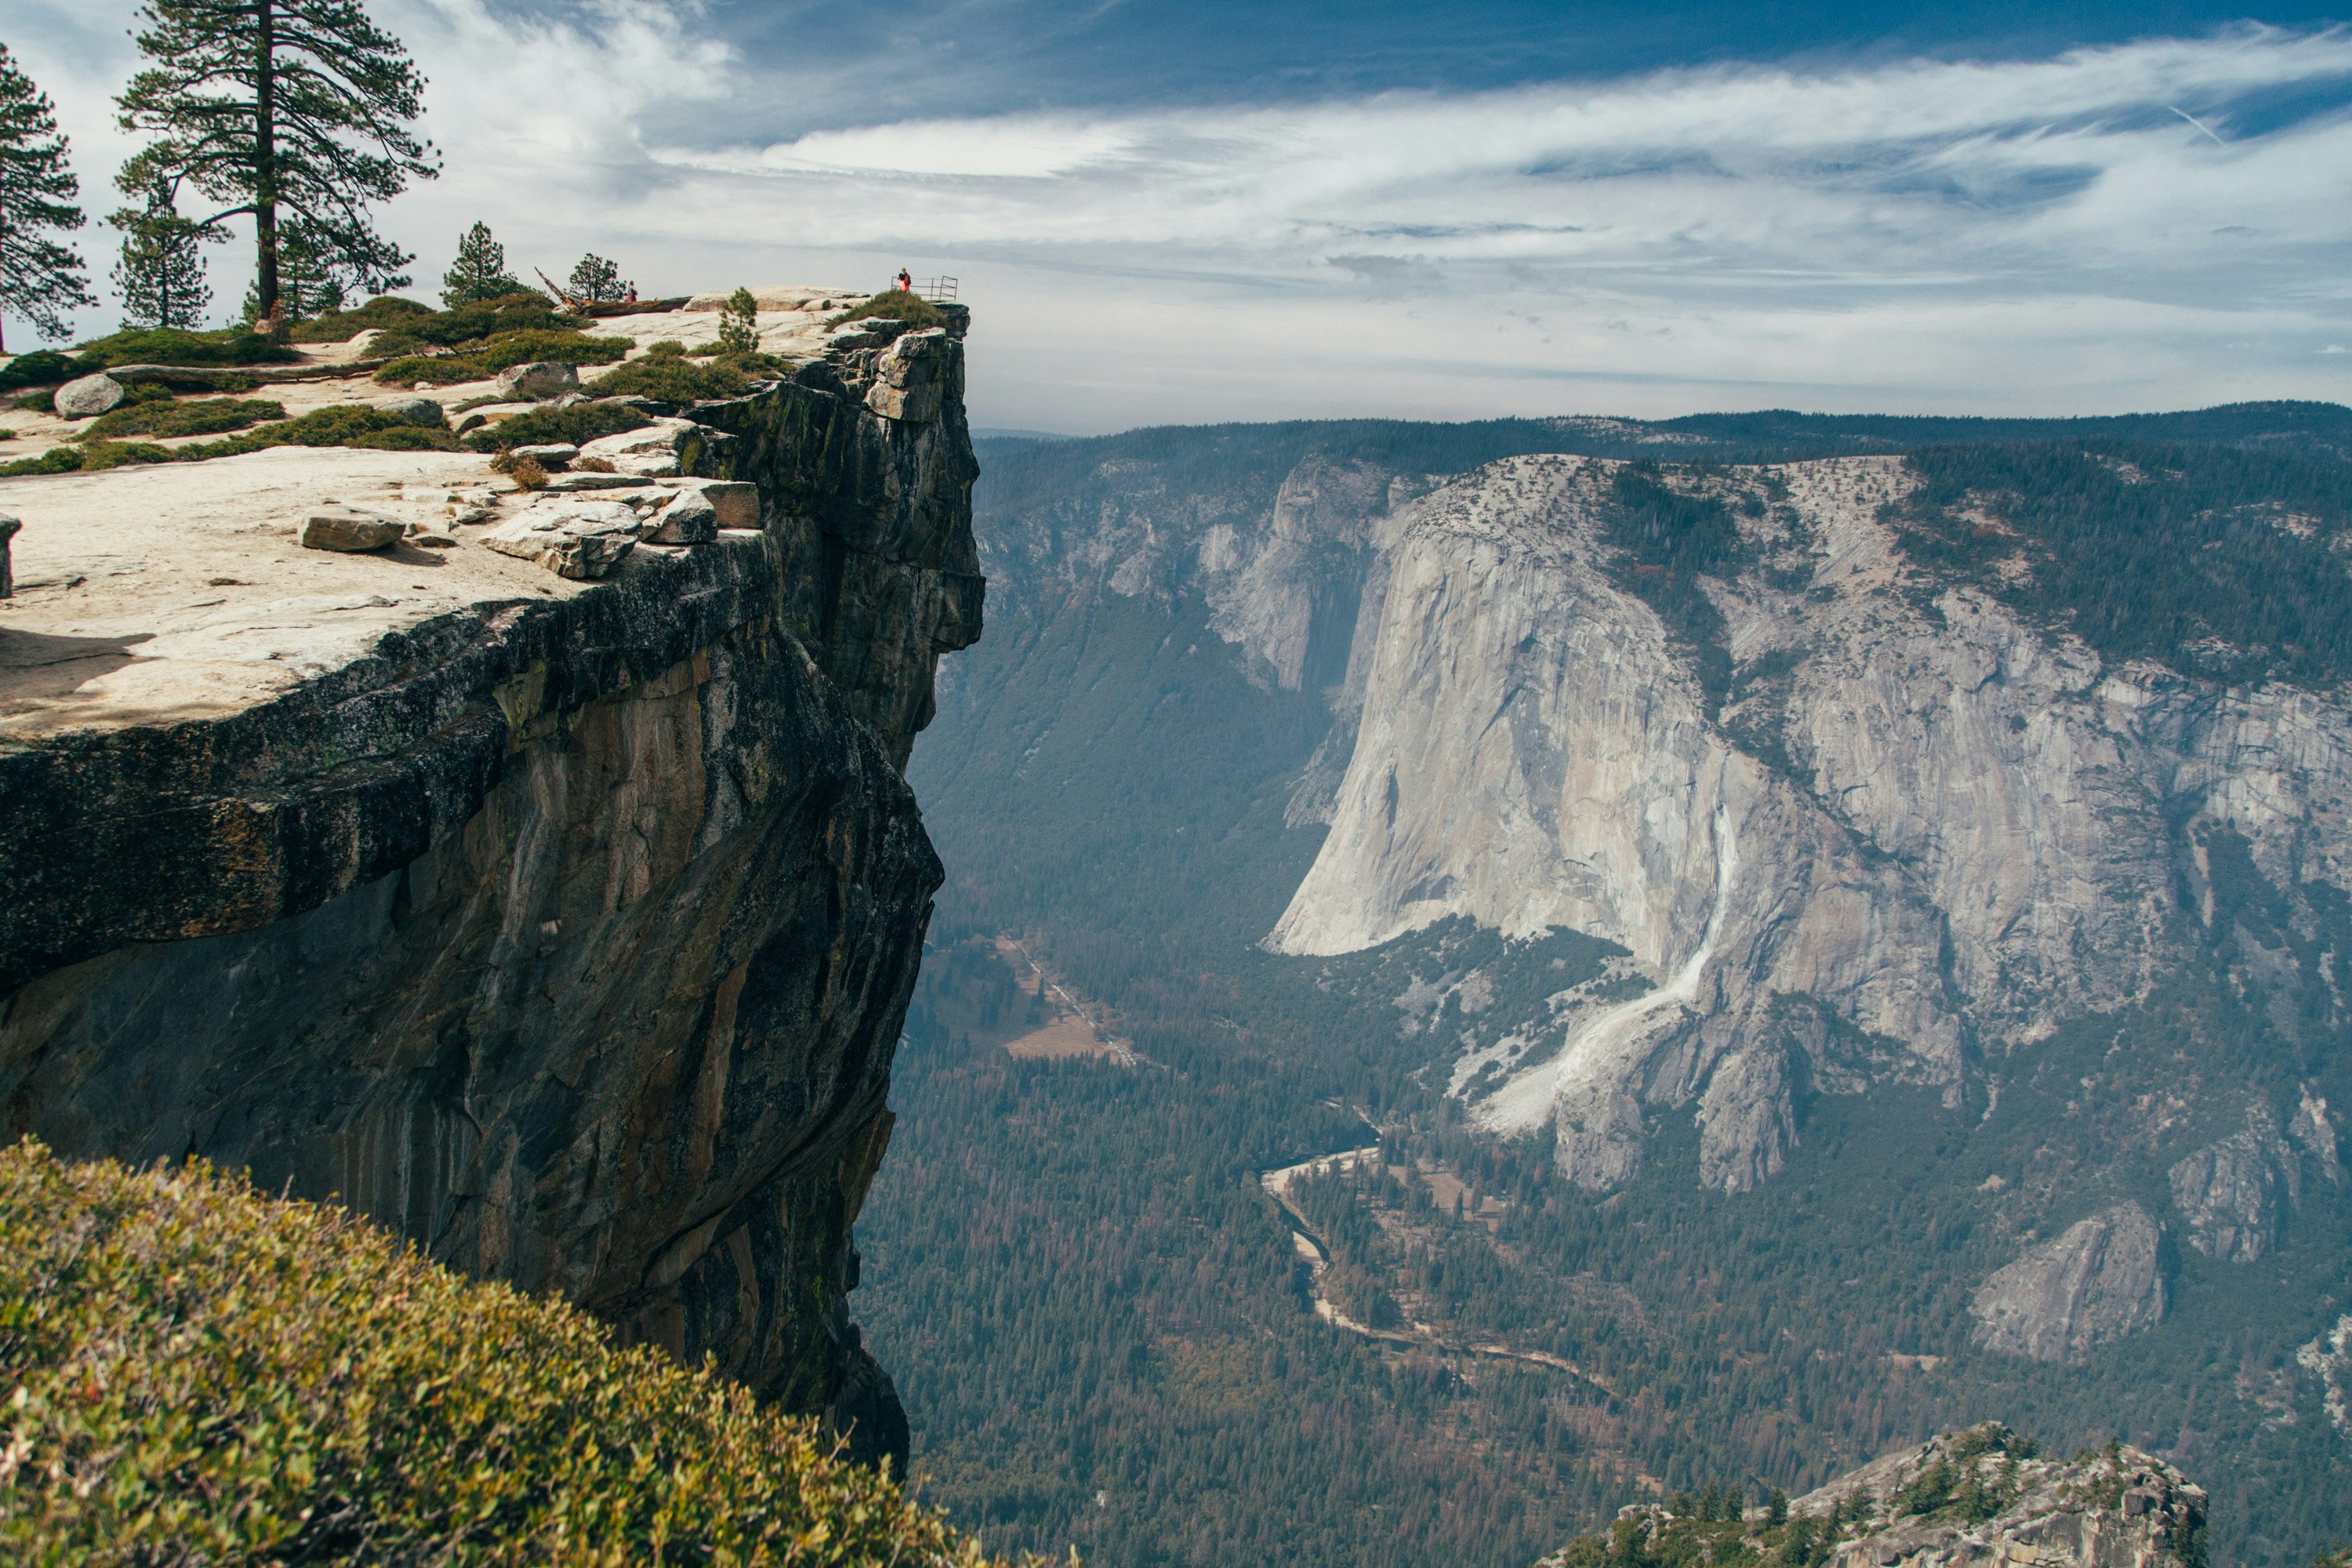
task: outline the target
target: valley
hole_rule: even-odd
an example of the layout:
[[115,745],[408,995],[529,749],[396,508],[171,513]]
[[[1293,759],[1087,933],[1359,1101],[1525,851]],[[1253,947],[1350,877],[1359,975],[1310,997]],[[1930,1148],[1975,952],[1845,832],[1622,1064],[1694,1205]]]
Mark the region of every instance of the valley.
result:
[[[924,1485],[992,1542],[1127,1562],[1528,1563],[1637,1498],[1714,1482],[1798,1491],[1932,1431],[1995,1417],[2069,1448],[2116,1436],[2165,1454],[2212,1489],[2216,1561],[2295,1564],[2352,1521],[2308,1500],[2352,1494],[2324,1339],[2351,1299],[2352,1211],[2328,1157],[2344,1102],[2339,709],[2345,470],[2326,417],[2258,406],[2136,426],[2168,448],[1933,447],[1815,425],[1678,431],[1673,467],[1631,422],[1229,426],[1060,443],[983,442],[975,523],[992,590],[989,637],[941,668],[939,715],[910,767],[948,871],[893,1092],[898,1131],[860,1226],[870,1337],[906,1392]],[[2053,1304],[2063,1350],[2045,1362],[1983,1337],[1987,1283],[2123,1204],[2150,1217],[2152,1313]],[[1133,1045],[1140,1070],[1103,1057],[1015,1061],[973,1015],[984,960],[1011,1006],[1029,957]],[[2200,575],[2098,572],[2105,516],[2197,542]],[[979,1305],[950,1298],[958,1276],[989,1281]]]

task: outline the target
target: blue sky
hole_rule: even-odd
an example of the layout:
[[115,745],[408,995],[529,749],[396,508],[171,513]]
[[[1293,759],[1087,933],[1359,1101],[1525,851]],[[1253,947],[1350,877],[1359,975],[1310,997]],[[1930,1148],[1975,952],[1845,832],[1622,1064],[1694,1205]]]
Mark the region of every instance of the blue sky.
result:
[[[651,292],[772,280],[874,286],[897,268],[958,275],[976,310],[971,405],[978,423],[1090,432],[1144,423],[1341,415],[1664,414],[1728,408],[2074,413],[2352,394],[2352,37],[2318,7],[2097,5],[1256,5],[953,0],[902,5],[375,0],[430,76],[427,125],[449,167],[383,215],[430,283],[466,223],[487,218],[520,260],[560,272],[584,248],[614,257]],[[6,39],[59,103],[92,204],[127,150],[106,103],[131,66],[128,5],[15,0]],[[241,258],[217,251],[223,304],[242,293]]]

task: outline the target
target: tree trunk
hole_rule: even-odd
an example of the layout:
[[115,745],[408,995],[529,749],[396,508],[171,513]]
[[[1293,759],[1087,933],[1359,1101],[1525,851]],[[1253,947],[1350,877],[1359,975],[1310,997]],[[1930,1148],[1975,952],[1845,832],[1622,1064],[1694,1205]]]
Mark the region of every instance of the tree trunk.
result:
[[255,187],[254,191],[257,250],[256,297],[259,321],[267,321],[278,313],[279,291],[275,145],[274,0],[257,0],[256,10]]

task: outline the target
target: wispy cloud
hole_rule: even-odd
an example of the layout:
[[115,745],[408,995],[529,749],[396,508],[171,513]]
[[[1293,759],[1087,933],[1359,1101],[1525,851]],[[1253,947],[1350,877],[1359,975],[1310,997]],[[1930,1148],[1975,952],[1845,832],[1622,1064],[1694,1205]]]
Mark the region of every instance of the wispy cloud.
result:
[[[856,281],[896,268],[960,272],[979,310],[974,400],[988,422],[1084,428],[1146,420],[1334,413],[1661,412],[1756,405],[2059,411],[2178,405],[2243,396],[2345,396],[2352,379],[2325,350],[2351,331],[2352,32],[2246,28],[2004,62],[1908,61],[1801,71],[1764,65],[1660,73],[1611,83],[1115,113],[1037,112],[839,125],[778,142],[732,141],[723,128],[771,121],[752,109],[801,87],[790,62],[745,58],[691,8],[614,0],[562,13],[520,14],[471,0],[413,0],[383,8],[433,76],[431,131],[448,153],[449,175],[394,206],[394,227],[436,268],[457,228],[480,215],[532,259],[600,249],[661,288],[797,276]],[[73,119],[112,87],[58,52]]]

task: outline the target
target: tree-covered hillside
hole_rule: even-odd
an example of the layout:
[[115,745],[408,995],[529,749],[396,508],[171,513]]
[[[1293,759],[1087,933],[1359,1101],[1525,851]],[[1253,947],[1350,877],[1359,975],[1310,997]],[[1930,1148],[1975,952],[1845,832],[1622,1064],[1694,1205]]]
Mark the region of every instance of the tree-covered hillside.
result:
[[[950,873],[897,1078],[898,1134],[864,1218],[860,1319],[907,1400],[926,1493],[1000,1544],[1135,1563],[1525,1564],[1633,1500],[1712,1483],[1799,1491],[1901,1442],[1990,1418],[2038,1432],[2065,1452],[2116,1436],[2169,1455],[2211,1491],[2215,1563],[2294,1565],[2352,1526],[2352,1450],[2294,1354],[2352,1300],[2352,1193],[2313,1186],[2281,1249],[2247,1267],[2168,1247],[2168,1320],[2070,1367],[1974,1348],[1966,1302],[1973,1282],[2094,1204],[2134,1197],[2158,1212],[2180,1147],[2226,1129],[2192,1121],[2152,1133],[2148,1107],[2210,1082],[2348,1087],[2346,1022],[2322,1012],[2289,1045],[2272,1022],[2278,1000],[2225,978],[2231,952],[2339,940],[2281,926],[2281,900],[2223,835],[2207,846],[2214,918],[2197,959],[2135,1009],[2067,1023],[1990,1098],[1976,1079],[1954,1102],[1927,1089],[1809,1098],[1789,1167],[1754,1193],[1702,1191],[1687,1121],[1659,1124],[1644,1173],[1616,1196],[1589,1195],[1556,1176],[1543,1143],[1501,1143],[1464,1125],[1441,1065],[1545,986],[1615,984],[1610,949],[1566,933],[1519,944],[1454,921],[1344,959],[1279,958],[1256,947],[1317,852],[1324,828],[1285,824],[1298,780],[1334,721],[1326,694],[1276,689],[1209,626],[1210,609],[1182,589],[1122,594],[1053,571],[1042,520],[1150,502],[1207,521],[1264,507],[1309,452],[1433,473],[1546,438],[1535,422],[1482,426],[1286,426],[1146,432],[1089,443],[990,443],[979,507],[995,572],[988,638],[952,662],[911,772]],[[1016,934],[1069,990],[1108,1010],[1138,1059],[1013,1060],[979,1027],[1019,995],[989,938]],[[1963,448],[1919,456],[1929,486],[1906,526],[1925,536],[1965,493],[2004,488],[2003,529],[2084,559],[2056,473],[2096,479],[2022,450]],[[2180,495],[2333,479],[2274,478],[2272,453],[2207,452],[2181,467]],[[2210,574],[2116,583],[2126,626],[2205,595]],[[1261,1184],[1265,1171],[1371,1144],[1380,1154],[1289,1186],[1289,1213]],[[2148,524],[2233,542],[2244,522],[2165,498]],[[2249,602],[2325,607],[2341,595],[2271,574],[2239,578]],[[2020,605],[2055,625],[2105,602],[2085,586]],[[1644,491],[1620,498],[1637,543]],[[2252,416],[2221,434],[2262,445]]]

